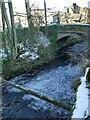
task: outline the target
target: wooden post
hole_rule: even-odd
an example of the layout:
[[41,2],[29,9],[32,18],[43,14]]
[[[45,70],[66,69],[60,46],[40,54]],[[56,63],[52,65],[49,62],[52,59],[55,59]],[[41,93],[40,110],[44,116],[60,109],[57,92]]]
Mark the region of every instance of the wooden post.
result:
[[14,54],[14,60],[16,58],[17,54],[17,40],[16,31],[14,19],[13,10],[12,0],[8,0],[8,3],[10,15],[11,20],[12,32],[13,40]]
[[38,94],[38,93],[27,89],[20,86],[16,84],[12,84],[12,83],[3,79],[3,81],[4,83],[9,85],[15,88],[19,89],[28,94],[30,94],[43,100],[53,104],[54,105],[67,110],[70,111],[72,110],[72,107],[67,105],[62,101],[58,101],[43,95]]

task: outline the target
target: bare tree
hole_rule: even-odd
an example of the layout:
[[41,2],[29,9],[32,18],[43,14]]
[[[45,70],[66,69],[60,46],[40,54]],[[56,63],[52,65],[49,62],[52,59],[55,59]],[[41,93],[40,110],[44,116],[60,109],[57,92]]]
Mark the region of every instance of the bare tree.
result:
[[17,40],[16,31],[14,19],[13,10],[12,0],[8,0],[8,3],[10,16],[12,29],[13,42],[14,54],[14,58],[16,58],[17,54]]
[[[2,8],[1,6],[2,13],[2,17],[3,25],[3,29],[5,32],[5,24],[6,23],[8,31],[8,41],[11,51],[11,56],[13,56],[13,51],[12,40],[12,36],[10,24],[6,10],[5,3],[5,2],[6,1],[2,0]],[[5,21],[5,23],[3,22]]]
[[31,10],[29,0],[25,0],[25,3],[27,15],[29,30],[28,28],[29,32],[29,36],[28,36],[30,41],[29,42],[29,43],[32,47],[36,41],[35,40],[36,35],[35,37],[36,33],[36,30],[33,24],[31,16]]
[[2,19],[3,31],[2,38],[2,42],[4,49],[5,53],[8,54],[8,48],[7,43],[6,34],[5,21],[4,17],[3,6],[1,4],[1,9]]
[[29,0],[25,0],[25,4],[27,15],[28,23],[29,29],[30,27],[30,23],[32,22],[31,19],[31,8],[30,7]]
[[34,10],[33,15],[34,13],[33,18],[34,24],[37,28],[38,33],[39,31],[40,26],[44,23],[44,21],[40,10],[38,9],[39,10]]
[[45,27],[46,37],[48,35],[47,22],[47,18],[46,5],[46,0],[44,0],[44,4],[45,16]]

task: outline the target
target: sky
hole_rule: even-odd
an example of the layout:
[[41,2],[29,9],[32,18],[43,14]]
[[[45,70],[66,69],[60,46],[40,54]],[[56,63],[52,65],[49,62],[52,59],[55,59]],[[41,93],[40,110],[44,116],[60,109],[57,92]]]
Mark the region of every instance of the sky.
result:
[[[74,3],[78,3],[76,4],[79,5],[81,7],[89,6],[88,5],[88,3],[90,0],[46,0],[47,6],[47,8],[53,8],[57,7],[57,9],[62,11],[62,9],[63,11],[65,6],[69,7],[70,6]],[[19,9],[21,11],[25,11],[25,5],[24,0],[12,0],[13,4],[15,9],[18,10]],[[37,3],[39,6],[39,8],[44,8],[44,0],[30,0],[30,4]]]
[[[87,7],[88,5],[88,3],[90,0],[46,0],[47,5],[46,3],[47,8],[54,8],[52,10],[54,11],[55,10],[59,11],[60,9],[60,11],[64,10],[65,5],[67,7],[68,7],[72,5],[73,3],[77,3],[77,5],[79,5],[81,7]],[[25,4],[25,0],[12,0],[14,11],[15,12],[26,13]],[[34,4],[32,3],[37,3],[39,6],[39,8],[44,8],[44,0],[30,0],[30,5]],[[1,22],[1,18],[0,16],[0,20]],[[0,21],[0,25],[1,27],[1,23]],[[6,1],[8,0],[3,0]],[[6,5],[7,7],[7,4]]]

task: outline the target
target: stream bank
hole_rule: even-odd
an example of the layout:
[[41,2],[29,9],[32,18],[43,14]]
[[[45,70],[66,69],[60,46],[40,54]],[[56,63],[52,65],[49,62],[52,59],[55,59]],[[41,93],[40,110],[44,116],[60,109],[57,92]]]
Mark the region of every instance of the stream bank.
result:
[[81,77],[81,84],[78,88],[77,95],[77,99],[75,104],[75,108],[73,112],[72,119],[75,118],[82,118],[83,119],[88,117],[89,115],[90,117],[89,110],[89,104],[90,100],[88,99],[90,99],[88,93],[89,95],[89,90],[90,89],[86,88],[86,77],[89,70],[89,68],[87,68],[85,73],[84,77]]

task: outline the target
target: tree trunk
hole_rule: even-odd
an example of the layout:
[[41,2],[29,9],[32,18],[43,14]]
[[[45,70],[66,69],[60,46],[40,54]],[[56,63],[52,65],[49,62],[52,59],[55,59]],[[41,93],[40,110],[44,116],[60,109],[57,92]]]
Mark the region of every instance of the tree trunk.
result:
[[33,24],[31,16],[31,10],[29,2],[29,0],[25,0],[25,3],[27,15],[28,24],[29,28],[28,31],[29,35],[28,33],[28,37],[30,41],[29,45],[30,43],[31,46],[29,47],[33,46],[34,48],[34,44],[36,41],[35,40],[36,30]]
[[13,40],[14,54],[14,60],[16,58],[17,54],[17,40],[16,31],[14,19],[13,10],[12,0],[8,0],[8,3],[10,15],[11,20],[12,32]]
[[28,25],[30,29],[30,23],[32,22],[31,19],[31,11],[29,3],[29,0],[25,0],[25,4],[27,15]]
[[46,0],[44,0],[44,4],[45,16],[45,30],[46,36],[48,36],[48,32],[47,23],[47,17],[46,4]]
[[8,17],[5,6],[5,2],[6,1],[2,0],[2,6],[3,16],[7,26],[8,32],[8,40],[9,38],[8,42],[11,50],[11,55],[13,58],[13,51],[12,40],[12,36],[11,29]]
[[20,86],[16,84],[12,84],[12,83],[7,81],[3,79],[3,81],[4,83],[16,88],[19,89],[28,94],[30,94],[43,100],[53,104],[54,105],[67,110],[70,111],[72,110],[72,107],[67,105],[62,101],[58,101],[51,98],[47,97],[43,95],[38,94],[38,93],[27,89]]
[[3,9],[1,4],[1,9],[2,19],[3,31],[2,38],[2,42],[4,46],[3,45],[5,53],[8,55],[8,49],[6,36],[6,33],[5,22]]

